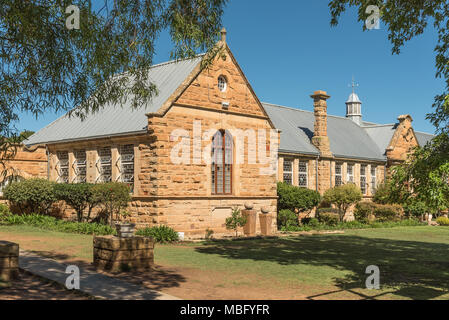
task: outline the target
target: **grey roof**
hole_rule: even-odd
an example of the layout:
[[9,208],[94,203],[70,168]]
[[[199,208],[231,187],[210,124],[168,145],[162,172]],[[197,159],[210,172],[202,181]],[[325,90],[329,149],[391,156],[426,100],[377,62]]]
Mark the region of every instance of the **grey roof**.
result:
[[[297,153],[312,154],[319,154],[317,149],[312,145],[311,140],[314,130],[314,124],[315,118],[313,112],[309,111],[263,103],[264,107],[276,128],[281,130],[281,138],[280,151]],[[384,152],[379,149],[377,145],[363,128],[350,119],[336,116],[328,115],[328,133],[331,151],[336,157],[385,161]]]
[[377,145],[380,151],[381,149],[385,155],[386,149],[390,143],[397,126],[396,124],[388,124],[386,125],[377,125],[364,127],[365,130],[372,139]]
[[435,136],[431,134],[415,131],[415,134],[417,138],[419,144],[422,148],[424,146],[434,138]]
[[124,135],[129,133],[142,132],[146,131],[148,123],[146,113],[155,112],[160,108],[189,75],[202,59],[202,55],[192,59],[180,61],[174,61],[152,66],[149,71],[149,77],[153,83],[157,86],[158,94],[147,105],[136,110],[133,110],[130,105],[132,99],[127,99],[127,103],[122,106],[107,105],[97,112],[89,115],[83,122],[79,117],[74,116],[70,117],[66,114],[32,135],[29,139],[24,142],[26,145],[43,144],[100,137],[119,135]]

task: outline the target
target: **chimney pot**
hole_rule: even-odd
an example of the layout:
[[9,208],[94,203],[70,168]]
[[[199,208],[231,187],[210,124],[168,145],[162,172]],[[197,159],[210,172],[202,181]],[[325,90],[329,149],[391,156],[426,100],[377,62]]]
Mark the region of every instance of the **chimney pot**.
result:
[[221,40],[223,44],[226,44],[227,42],[227,32],[225,28],[223,27],[221,30]]

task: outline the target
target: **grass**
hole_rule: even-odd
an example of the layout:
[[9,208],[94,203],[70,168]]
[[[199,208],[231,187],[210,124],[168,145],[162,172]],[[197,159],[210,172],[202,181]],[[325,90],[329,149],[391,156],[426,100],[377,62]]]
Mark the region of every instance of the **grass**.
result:
[[[217,275],[217,279],[205,285],[219,289],[251,287],[267,290],[290,290],[297,287],[306,299],[339,299],[344,298],[381,299],[449,299],[449,227],[419,227],[402,227],[382,229],[346,230],[345,234],[284,237],[286,238],[228,241],[222,241],[175,245],[157,245],[155,251],[156,263],[165,267],[187,268]],[[23,249],[65,255],[72,258],[91,261],[92,257],[92,236],[59,233],[23,226],[0,226],[0,239],[19,242]],[[364,271],[368,265],[378,265],[381,273],[381,290],[365,290],[365,281],[368,276]],[[201,279],[189,278],[192,283]]]

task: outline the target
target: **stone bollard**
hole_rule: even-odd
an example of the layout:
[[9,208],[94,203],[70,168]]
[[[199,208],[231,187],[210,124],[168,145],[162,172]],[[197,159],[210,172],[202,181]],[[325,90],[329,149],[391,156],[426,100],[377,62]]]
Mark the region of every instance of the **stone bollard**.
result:
[[244,235],[249,236],[256,236],[256,232],[257,214],[255,210],[253,210],[254,207],[252,203],[248,202],[244,204],[246,210],[242,210],[242,214],[245,218],[246,216],[247,221],[244,227],[243,226],[244,234]]
[[144,271],[150,270],[154,264],[154,240],[150,238],[142,237],[124,238],[120,238],[112,236],[96,236],[93,241],[94,251],[94,265],[98,270],[111,272]]
[[0,279],[5,281],[9,281],[17,278],[19,273],[18,269],[19,265],[19,246],[18,244],[6,241],[0,241]]
[[262,235],[267,236],[271,235],[272,233],[272,218],[270,214],[269,213],[269,209],[267,208],[262,208],[262,212],[259,216],[261,231]]
[[247,236],[255,236],[256,234],[256,226],[257,212],[254,210],[242,210],[242,215],[247,218],[247,223],[243,226],[244,234]]

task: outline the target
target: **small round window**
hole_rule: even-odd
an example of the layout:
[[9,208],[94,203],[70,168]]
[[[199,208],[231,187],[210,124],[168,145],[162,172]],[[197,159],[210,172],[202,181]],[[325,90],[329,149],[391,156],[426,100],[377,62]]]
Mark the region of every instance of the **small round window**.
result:
[[218,87],[221,92],[225,92],[227,89],[227,82],[225,77],[224,76],[220,76],[218,79]]

